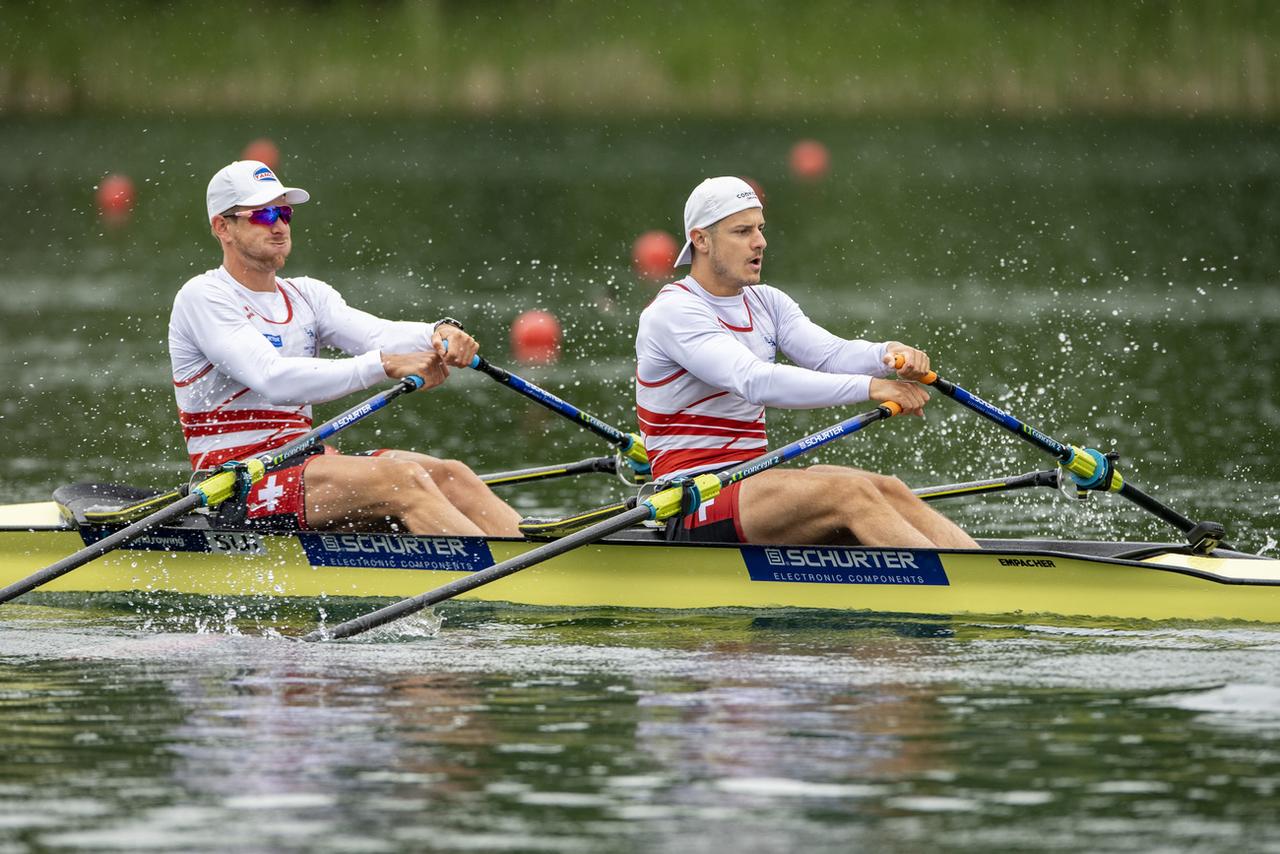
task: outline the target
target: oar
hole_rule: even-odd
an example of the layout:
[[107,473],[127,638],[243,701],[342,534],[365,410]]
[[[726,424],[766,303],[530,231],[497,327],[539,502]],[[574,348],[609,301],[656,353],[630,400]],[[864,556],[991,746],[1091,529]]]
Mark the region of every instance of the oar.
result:
[[1007,477],[918,488],[912,490],[915,495],[928,502],[974,495],[981,495],[1037,487],[1046,487],[1056,490],[1061,486],[1058,469],[1048,469]]
[[[1082,495],[1092,490],[1115,492],[1183,532],[1193,551],[1206,554],[1224,542],[1225,530],[1221,524],[1209,521],[1195,522],[1125,480],[1114,464],[1115,460],[1094,449],[1064,444],[1018,419],[1004,410],[986,401],[930,370],[921,380],[962,405],[1055,457],[1070,474]],[[904,358],[898,354],[894,367],[901,367]]]
[[640,436],[634,433],[626,433],[577,408],[555,395],[503,368],[493,365],[478,355],[473,358],[470,366],[543,406],[575,422],[617,447],[621,456],[633,471],[632,482],[642,483],[648,480],[651,472],[647,453]]
[[715,497],[725,487],[788,461],[813,449],[853,433],[872,423],[900,413],[901,409],[895,402],[886,402],[871,411],[858,415],[719,473],[707,473],[661,490],[642,500],[633,497],[627,504],[611,506],[618,514],[555,541],[537,547],[521,555],[414,597],[406,599],[327,629],[318,629],[301,638],[309,642],[350,637],[388,623],[588,544],[646,520],[662,521],[674,515],[694,512],[701,504]]
[[571,463],[552,465],[479,475],[480,480],[490,486],[498,486],[593,473],[617,474],[618,459],[613,455],[586,459]]
[[376,395],[273,452],[261,455],[244,463],[228,463],[217,473],[193,487],[187,496],[43,569],[0,590],[0,603],[8,602],[138,538],[150,530],[202,507],[215,507],[235,496],[241,496],[269,470],[277,467],[385,406],[396,397],[422,387],[423,380],[416,376],[407,376],[391,388]]

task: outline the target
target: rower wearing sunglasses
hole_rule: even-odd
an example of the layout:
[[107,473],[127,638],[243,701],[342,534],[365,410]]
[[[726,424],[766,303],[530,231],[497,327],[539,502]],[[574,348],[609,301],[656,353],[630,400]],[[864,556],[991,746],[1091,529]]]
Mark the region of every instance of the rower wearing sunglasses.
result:
[[[479,347],[456,320],[447,317],[434,323],[386,320],[349,306],[332,286],[310,277],[278,277],[290,253],[293,208],[310,200],[308,191],[284,185],[266,164],[248,159],[229,164],[214,175],[207,188],[207,213],[212,234],[222,247],[222,266],[191,278],[176,295],[169,328],[169,348],[180,419],[193,469],[198,471],[263,454],[305,434],[312,426],[312,406],[394,379],[417,374],[429,388],[445,381],[449,366],[467,367]],[[413,533],[518,535],[519,514],[494,494],[465,463],[388,448],[347,456],[325,448],[290,467],[271,471],[252,488],[247,500],[247,524],[270,529],[398,526]],[[323,347],[345,351],[347,358],[320,358]]]

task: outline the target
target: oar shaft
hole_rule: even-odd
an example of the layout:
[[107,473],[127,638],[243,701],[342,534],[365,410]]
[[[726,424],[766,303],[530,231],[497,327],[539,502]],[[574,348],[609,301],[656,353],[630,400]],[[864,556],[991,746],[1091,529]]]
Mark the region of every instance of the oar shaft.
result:
[[[1106,465],[1105,471],[1111,478],[1111,482],[1096,488],[1116,492],[1184,533],[1188,533],[1197,528],[1198,524],[1111,472],[1110,465],[1095,451],[1078,452],[1071,446],[1062,443],[1018,419],[1009,413],[930,371],[921,381],[937,389],[943,394],[1057,458],[1072,472],[1084,476],[1090,476],[1098,471],[1089,456],[1095,456]],[[901,356],[897,366],[901,367]]]
[[517,557],[459,579],[415,597],[406,599],[325,630],[316,630],[303,637],[306,642],[346,638],[386,624],[510,575],[640,522],[648,518],[649,508],[641,506],[587,529],[535,548]]
[[1059,488],[1059,472],[1055,469],[1027,473],[1006,478],[999,478],[918,488],[911,491],[924,501],[933,501],[1037,487],[1046,487],[1054,489]]
[[172,504],[166,506],[133,524],[104,538],[45,568],[0,590],[0,603],[4,603],[45,584],[91,561],[144,535],[151,530],[177,517],[184,515],[202,504],[204,499],[201,495],[193,493]]
[[852,417],[833,426],[795,441],[776,450],[743,463],[720,474],[721,483],[725,486],[788,461],[816,448],[849,435],[876,421],[888,418],[900,413],[901,409],[896,403],[887,402],[874,409]]
[[1021,421],[1009,413],[930,371],[933,378],[931,382],[927,375],[923,381],[949,397],[975,412],[1061,460],[1069,462],[1073,453],[1071,448]]
[[498,366],[493,365],[477,355],[472,362],[472,367],[545,407],[582,425],[595,434],[624,450],[630,447],[633,440],[630,435],[581,410],[550,392]]
[[568,464],[545,466],[479,475],[481,481],[490,486],[500,486],[515,483],[522,483],[593,473],[617,474],[617,459],[611,456],[586,459]]
[[322,443],[330,437],[384,407],[397,397],[421,388],[425,382],[414,374],[401,379],[396,385],[360,403],[273,452],[258,457],[268,469],[278,466],[284,462]]
[[1188,533],[1197,527],[1197,523],[1156,499],[1145,492],[1126,481],[1119,490],[1119,494],[1141,508],[1146,510],[1184,533]]

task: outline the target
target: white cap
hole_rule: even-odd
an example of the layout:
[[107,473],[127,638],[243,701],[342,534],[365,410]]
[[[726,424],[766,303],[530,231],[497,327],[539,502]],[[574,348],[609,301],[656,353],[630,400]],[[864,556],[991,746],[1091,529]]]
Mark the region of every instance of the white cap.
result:
[[750,208],[763,208],[762,204],[753,188],[745,180],[730,176],[707,178],[693,190],[686,203],[684,210],[684,230],[686,241],[675,263],[676,267],[691,263],[692,257],[691,233],[693,229],[705,228],[731,215]]
[[243,160],[231,163],[218,171],[210,181],[207,191],[207,212],[210,220],[236,206],[256,207],[267,203],[283,195],[287,204],[294,205],[309,201],[310,194],[305,190],[283,186],[272,170],[266,164],[256,160]]

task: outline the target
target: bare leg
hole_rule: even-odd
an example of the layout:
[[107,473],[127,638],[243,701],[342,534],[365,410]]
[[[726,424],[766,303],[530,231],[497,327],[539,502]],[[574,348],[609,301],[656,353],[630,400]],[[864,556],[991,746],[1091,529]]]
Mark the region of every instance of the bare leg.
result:
[[903,517],[884,497],[872,481],[849,470],[846,477],[800,470],[774,470],[761,473],[743,482],[740,498],[742,532],[751,543],[815,543],[848,542],[851,536],[861,543],[876,546],[933,547],[935,543]]
[[452,505],[422,467],[409,461],[370,457],[328,455],[312,458],[304,472],[306,515],[308,525],[316,529],[368,525],[385,526],[388,521],[396,521],[411,533],[481,535],[483,531]]
[[411,461],[422,467],[449,502],[486,534],[497,536],[520,536],[518,526],[521,516],[486,485],[472,469],[460,461],[446,460],[415,452],[393,450],[382,454],[382,458]]
[[852,473],[869,479],[896,512],[939,547],[948,548],[979,549],[978,544],[952,521],[936,511],[917,496],[898,478],[840,466],[819,465],[811,467],[806,471],[840,477]]

